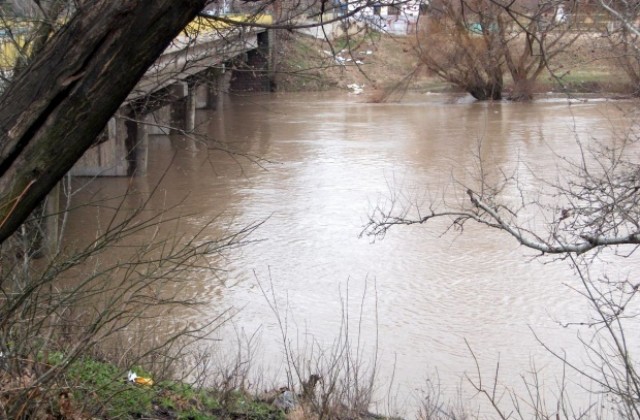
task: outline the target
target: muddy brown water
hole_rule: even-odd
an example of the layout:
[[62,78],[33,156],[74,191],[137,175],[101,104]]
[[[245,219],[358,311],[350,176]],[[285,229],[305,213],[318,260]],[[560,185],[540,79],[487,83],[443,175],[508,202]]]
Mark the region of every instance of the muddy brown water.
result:
[[[171,232],[190,237],[212,218],[217,220],[201,234],[210,239],[258,222],[263,222],[244,245],[215,260],[217,271],[197,270],[185,287],[207,303],[196,312],[171,311],[157,328],[168,328],[186,321],[198,324],[228,308],[236,315],[218,332],[219,348],[234,348],[235,337],[255,337],[254,367],[267,378],[283,379],[286,363],[283,355],[281,325],[287,326],[287,339],[297,348],[331,348],[342,334],[346,316],[363,361],[378,355],[380,411],[390,398],[400,412],[414,412],[421,392],[428,388],[427,378],[439,383],[445,397],[457,398],[459,387],[469,390],[463,375],[477,375],[472,350],[487,381],[500,361],[500,383],[521,389],[523,376],[536,369],[545,381],[545,390],[553,393],[562,371],[561,364],[537,341],[581,359],[578,330],[561,324],[585,321],[591,313],[584,298],[570,288],[578,281],[566,262],[540,259],[506,235],[469,224],[462,233],[446,230],[449,222],[442,220],[427,226],[396,227],[381,241],[358,237],[367,216],[383,197],[395,192],[416,202],[465,199],[456,190],[455,181],[472,182],[477,145],[490,168],[520,168],[520,184],[529,191],[539,186],[538,176],[555,176],[559,157],[577,158],[576,138],[584,144],[610,139],[612,130],[627,126],[631,104],[592,100],[541,99],[533,103],[476,103],[467,98],[442,95],[407,95],[401,103],[372,104],[347,93],[315,94],[304,93],[233,97],[218,111],[198,111],[198,130],[216,141],[194,147],[187,138],[176,136],[151,136],[148,174],[133,179],[98,179],[85,186],[73,200],[118,195],[128,185],[144,194],[158,187],[149,206],[158,209],[174,207],[169,214],[182,216]],[[85,210],[70,219],[67,235],[72,241],[94,235],[95,210]],[[637,259],[611,259],[617,276],[638,268]],[[240,154],[229,154],[212,148],[219,144]],[[276,299],[282,325],[274,314],[271,300]],[[507,198],[517,200],[517,190],[506,190]],[[142,199],[133,197],[127,206],[134,206]],[[463,400],[473,405],[469,391]]]

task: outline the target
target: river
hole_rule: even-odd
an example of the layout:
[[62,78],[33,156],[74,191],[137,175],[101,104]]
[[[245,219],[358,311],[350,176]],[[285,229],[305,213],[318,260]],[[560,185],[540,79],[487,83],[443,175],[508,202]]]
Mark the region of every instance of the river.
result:
[[[506,234],[469,224],[462,233],[447,229],[450,223],[444,219],[425,226],[395,227],[381,241],[359,236],[370,212],[390,194],[400,194],[427,207],[430,201],[466,199],[454,181],[473,183],[478,143],[488,168],[520,169],[520,183],[526,190],[540,185],[537,176],[557,174],[559,157],[578,158],[577,138],[584,144],[611,138],[611,129],[626,126],[630,104],[593,100],[542,99],[531,103],[477,103],[464,96],[409,94],[399,103],[375,104],[345,93],[305,93],[231,97],[219,111],[198,111],[198,131],[210,139],[194,147],[191,140],[178,136],[151,136],[148,173],[131,181],[101,178],[84,185],[73,200],[121,194],[126,185],[145,192],[156,188],[152,208],[168,208],[182,219],[174,231],[189,238],[215,217],[216,221],[201,234],[213,238],[258,222],[263,223],[238,247],[216,260],[217,271],[198,270],[189,286],[206,305],[183,315],[198,324],[228,308],[235,316],[218,332],[219,348],[234,348],[234,337],[255,337],[254,368],[277,383],[285,372],[281,327],[286,324],[287,338],[301,353],[331,348],[347,324],[361,361],[378,360],[377,410],[384,412],[389,401],[400,414],[415,413],[422,391],[430,387],[426,378],[438,383],[445,399],[457,397],[461,386],[465,404],[476,405],[463,375],[476,378],[475,354],[485,382],[491,380],[500,361],[499,383],[522,390],[522,376],[538,370],[546,392],[554,393],[563,367],[537,340],[580,359],[583,347],[577,339],[578,329],[561,325],[587,320],[589,304],[575,289],[579,282],[567,262],[537,257]],[[74,238],[95,234],[77,219],[91,217],[87,212],[71,217],[67,235]],[[636,258],[615,260],[617,273],[626,273],[638,266]],[[178,310],[162,323],[166,328],[183,321]],[[517,190],[505,192],[516,200]]]

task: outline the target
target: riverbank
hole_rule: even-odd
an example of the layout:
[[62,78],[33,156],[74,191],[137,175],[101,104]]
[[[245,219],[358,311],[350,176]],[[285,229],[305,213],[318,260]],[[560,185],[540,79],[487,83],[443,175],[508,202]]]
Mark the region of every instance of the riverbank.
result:
[[[166,420],[189,419],[200,420],[231,419],[271,420],[329,418],[370,419],[382,420],[388,418],[366,412],[358,413],[346,406],[340,407],[319,404],[310,397],[320,377],[313,377],[303,385],[301,392],[296,393],[285,387],[262,392],[258,394],[236,386],[200,386],[181,381],[167,380],[155,382],[152,374],[136,367],[126,373],[112,363],[93,357],[82,357],[69,365],[55,383],[37,390],[40,394],[38,408],[30,409],[29,418],[78,420],[89,419],[133,419],[140,418]],[[31,377],[25,368],[25,375],[21,378],[0,377],[5,389],[0,402],[5,402],[28,386]],[[64,358],[63,353],[54,353],[42,360],[33,363],[32,367],[49,368],[59,366]]]
[[[127,419],[140,418],[163,419],[220,419],[224,418],[245,419],[285,419],[284,411],[267,402],[259,400],[240,390],[229,390],[202,388],[178,381],[163,381],[155,384],[150,375],[139,368],[134,369],[140,373],[137,382],[114,364],[89,357],[82,357],[68,366],[57,382],[39,390],[41,394],[39,407],[31,413],[31,418],[52,419]],[[3,385],[13,385],[17,393],[24,387],[29,385],[29,376],[26,372],[24,377],[15,379],[3,378]],[[37,363],[41,368],[56,366],[63,360],[62,354],[54,354]],[[13,393],[4,391],[3,399],[11,398]]]
[[[423,47],[411,36],[401,37],[372,32],[330,42],[291,32],[281,32],[279,36],[279,44],[277,60],[276,90],[286,92],[341,90],[362,94],[366,101],[376,102],[393,99],[407,91],[420,92],[462,92],[459,88],[430,73],[420,62],[418,50]],[[539,77],[533,90],[534,94],[594,94],[613,97],[632,95],[635,90],[623,69],[612,55],[608,39],[592,35],[586,35],[557,57],[553,64],[554,74],[547,72]],[[509,78],[505,77],[506,83],[505,92],[510,91]]]
[[374,97],[387,92],[404,90],[423,91],[440,91],[453,89],[449,84],[430,74],[419,66],[419,61],[410,37],[396,37],[373,32],[363,35],[330,42],[295,33],[285,32],[279,35],[280,48],[278,50],[276,83],[278,91],[289,92],[339,90],[353,90],[352,85],[359,85],[365,95]]

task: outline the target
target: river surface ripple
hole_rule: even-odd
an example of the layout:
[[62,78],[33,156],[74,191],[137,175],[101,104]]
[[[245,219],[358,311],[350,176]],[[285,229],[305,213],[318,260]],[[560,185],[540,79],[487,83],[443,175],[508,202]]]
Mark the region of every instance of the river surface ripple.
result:
[[[525,189],[537,187],[539,174],[555,176],[559,157],[578,158],[577,138],[584,144],[610,139],[612,131],[627,126],[629,106],[599,101],[540,100],[533,103],[476,103],[467,98],[442,95],[408,95],[401,103],[373,104],[347,94],[311,94],[307,93],[233,97],[218,111],[198,111],[198,130],[231,150],[253,157],[254,163],[241,156],[197,146],[194,153],[187,139],[176,136],[151,136],[148,174],[135,179],[138,188],[151,188],[163,176],[160,188],[166,206],[179,202],[184,218],[182,233],[196,232],[206,221],[218,216],[214,235],[263,221],[246,246],[233,250],[223,264],[224,276],[203,275],[193,287],[211,306],[190,317],[204,318],[230,307],[238,312],[219,335],[225,343],[232,336],[259,335],[259,350],[255,363],[268,374],[283,375],[284,363],[280,325],[260,286],[278,303],[281,319],[286,319],[289,341],[308,345],[312,340],[328,349],[340,335],[348,314],[352,338],[358,337],[363,360],[371,360],[377,348],[380,387],[377,393],[381,399],[391,394],[400,411],[413,411],[427,378],[438,381],[447,398],[456,396],[465,374],[477,377],[472,350],[487,381],[491,379],[500,360],[500,382],[517,389],[522,383],[520,376],[537,369],[553,389],[562,371],[561,364],[543,348],[538,339],[554,349],[581,358],[582,350],[575,328],[564,328],[562,324],[585,321],[590,313],[586,300],[572,289],[578,280],[566,262],[538,258],[507,235],[468,224],[463,234],[453,231],[444,234],[449,223],[443,219],[427,226],[397,227],[379,241],[358,237],[368,214],[384,197],[396,192],[421,203],[459,196],[453,181],[472,182],[476,152],[481,140],[483,157],[492,168],[521,169],[520,181]],[[616,260],[618,276],[639,266],[635,258]],[[99,179],[92,188],[107,191],[113,180]],[[516,199],[518,191],[506,191]],[[393,376],[392,390],[386,389]]]

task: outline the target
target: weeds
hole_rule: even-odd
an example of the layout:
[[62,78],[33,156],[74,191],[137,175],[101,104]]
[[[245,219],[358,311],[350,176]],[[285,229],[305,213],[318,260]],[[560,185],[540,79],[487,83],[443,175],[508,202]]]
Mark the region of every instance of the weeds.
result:
[[[149,197],[136,197],[128,188],[121,198],[86,204],[99,206],[101,211],[94,225],[96,236],[89,244],[63,247],[44,261],[34,261],[32,235],[23,235],[5,243],[1,249],[0,306],[0,356],[2,360],[0,375],[0,417],[15,419],[41,417],[48,408],[48,402],[60,400],[60,407],[87,403],[81,410],[102,411],[112,401],[125,412],[148,409],[149,400],[143,401],[144,391],[130,401],[118,399],[123,390],[116,379],[118,373],[86,358],[113,361],[116,368],[124,371],[141,362],[158,378],[171,372],[170,366],[185,355],[190,344],[202,339],[227,318],[224,311],[200,325],[176,326],[171,333],[156,334],[154,325],[163,321],[163,310],[177,307],[190,308],[199,304],[198,296],[182,292],[195,272],[215,272],[215,259],[227,248],[239,245],[257,225],[214,241],[204,235],[209,223],[193,239],[174,234],[160,234],[160,227],[169,228],[179,222],[179,217],[168,216],[172,209],[148,210]],[[77,388],[74,382],[85,384],[97,393],[103,390],[112,396],[108,398],[74,398]],[[129,243],[129,252],[116,258],[112,256],[123,243]],[[137,206],[130,208],[131,202],[138,202]],[[79,362],[84,369],[76,371]]]
[[[238,390],[223,398],[216,389],[198,389],[184,382],[164,381],[152,386],[139,386],[127,381],[124,373],[114,365],[88,358],[82,358],[71,365],[67,370],[57,390],[59,396],[49,401],[48,415],[60,418],[81,418],[85,416],[105,418],[138,418],[203,419],[233,418],[272,419],[284,419],[283,413],[269,405],[255,400],[246,394]],[[57,355],[55,359],[61,360]]]
[[[277,301],[271,281],[269,290],[265,288],[256,275],[256,280],[277,321],[286,361],[286,371],[288,383],[288,389],[295,390],[299,400],[298,415],[307,416],[316,416],[320,419],[331,418],[360,418],[368,415],[374,392],[378,367],[377,341],[369,346],[362,342],[363,330],[364,301],[367,294],[367,289],[363,290],[359,315],[352,321],[347,304],[349,297],[349,289],[347,284],[346,294],[342,299],[342,315],[338,334],[330,348],[324,348],[319,342],[305,334],[305,339],[301,342],[299,338],[293,339],[289,327],[289,318],[288,305],[281,309],[282,303]],[[369,360],[367,354],[372,353]]]

